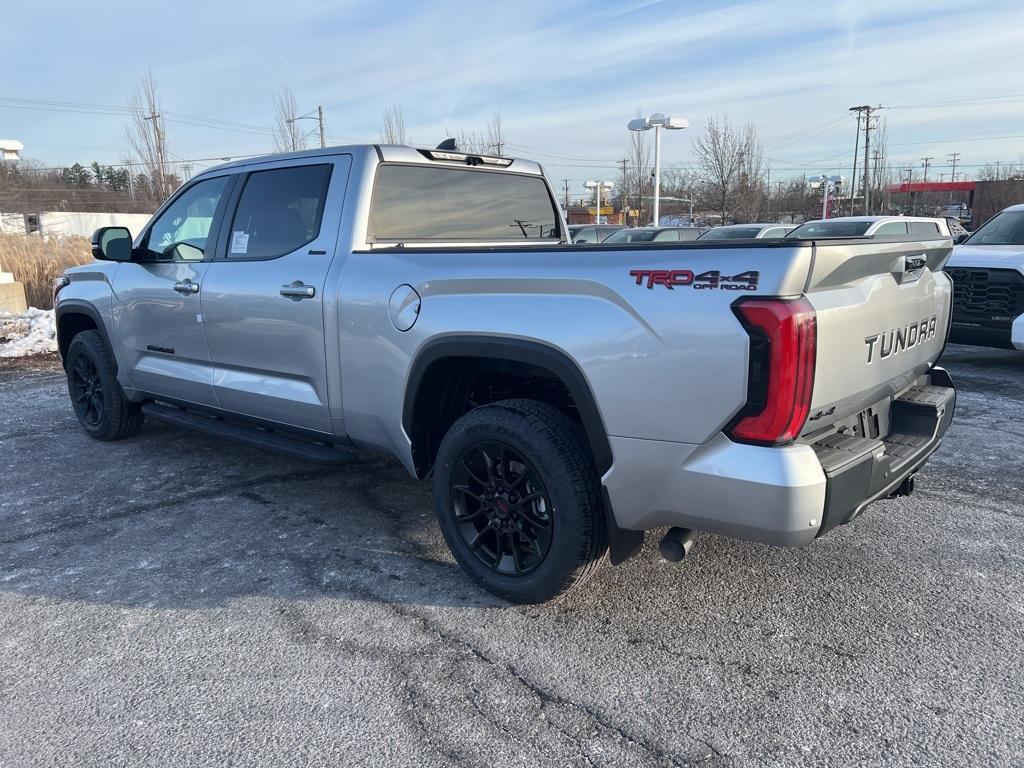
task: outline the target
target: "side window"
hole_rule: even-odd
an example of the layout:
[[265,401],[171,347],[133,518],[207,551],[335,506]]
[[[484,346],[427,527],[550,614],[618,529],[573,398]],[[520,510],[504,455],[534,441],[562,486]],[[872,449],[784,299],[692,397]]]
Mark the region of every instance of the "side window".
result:
[[772,228],[765,231],[762,237],[766,239],[771,238],[781,238],[786,234],[787,230],[781,227],[779,228]]
[[204,259],[208,237],[216,211],[228,182],[228,175],[198,182],[181,193],[150,227],[144,246],[144,261],[196,261]]
[[578,233],[574,241],[574,242],[583,244],[590,243],[597,243],[597,231],[593,228],[585,228]]
[[657,242],[666,241],[679,241],[679,232],[675,230],[665,230],[658,233],[654,236],[653,241]]
[[252,172],[246,180],[230,230],[228,258],[275,258],[292,252],[315,239],[319,234],[332,166],[327,164],[290,167]]
[[889,222],[880,226],[875,233],[876,236],[890,236],[907,235],[907,226],[906,222]]
[[911,234],[934,238],[939,236],[940,232],[937,224],[933,222],[914,221],[916,222],[910,222]]

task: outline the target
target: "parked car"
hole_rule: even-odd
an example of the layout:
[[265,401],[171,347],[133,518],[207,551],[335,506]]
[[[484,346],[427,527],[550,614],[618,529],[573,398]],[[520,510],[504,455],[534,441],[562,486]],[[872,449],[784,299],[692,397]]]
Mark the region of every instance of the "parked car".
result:
[[960,219],[952,216],[943,217],[947,223],[947,226],[955,244],[964,242],[971,234]]
[[593,244],[602,242],[615,232],[624,228],[623,225],[607,224],[586,224],[584,225],[568,225],[567,230],[571,242],[575,244]]
[[[103,227],[93,235],[95,263],[70,269],[55,283],[57,338],[75,415],[85,432],[100,441],[128,437],[148,418],[322,462],[351,462],[350,445],[393,454],[415,478],[431,478],[438,525],[460,566],[480,586],[513,601],[538,603],[582,584],[608,553],[614,565],[637,553],[648,530],[670,527],[661,542],[663,556],[678,561],[690,550],[695,529],[782,546],[803,545],[859,515],[871,501],[912,491],[914,475],[938,446],[953,417],[954,385],[937,363],[948,324],[952,285],[942,270],[951,244],[930,238],[912,242],[914,281],[894,276],[891,243],[782,240],[711,247],[700,243],[579,249],[569,245],[552,189],[535,162],[444,150],[372,145],[328,148],[238,161],[203,171],[171,196],[134,240],[124,227]],[[124,455],[92,450],[90,462],[124,462]]]
[[766,223],[764,224],[740,224],[715,227],[700,235],[699,240],[761,239],[766,238],[782,238],[796,226],[776,223]]
[[786,237],[792,239],[809,239],[827,237],[835,238],[854,237],[911,237],[925,239],[933,237],[942,238],[952,238],[945,218],[894,216],[859,216],[857,217],[841,217],[808,221],[787,233]]
[[946,269],[955,285],[950,342],[1024,350],[1024,205],[1016,205],[1005,209],[989,220],[961,244],[956,246]]
[[608,245],[632,243],[669,242],[675,242],[695,240],[706,230],[698,227],[636,227],[632,228],[621,229],[605,239],[603,243]]

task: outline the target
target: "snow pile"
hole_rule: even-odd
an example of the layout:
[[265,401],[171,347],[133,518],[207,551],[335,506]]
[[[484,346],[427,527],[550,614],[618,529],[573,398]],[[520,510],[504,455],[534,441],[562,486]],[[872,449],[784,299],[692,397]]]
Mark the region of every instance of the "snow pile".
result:
[[31,308],[24,313],[18,314],[0,313],[0,358],[8,358],[56,352],[57,347],[54,311]]

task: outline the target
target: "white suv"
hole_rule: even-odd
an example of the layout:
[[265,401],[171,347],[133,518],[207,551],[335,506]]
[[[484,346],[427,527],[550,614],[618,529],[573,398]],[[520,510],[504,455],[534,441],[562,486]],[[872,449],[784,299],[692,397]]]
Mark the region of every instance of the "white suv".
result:
[[912,235],[919,239],[931,237],[951,238],[947,222],[941,218],[912,217],[904,216],[860,216],[858,217],[845,217],[808,221],[788,233],[785,237],[795,239],[806,239],[826,237],[896,237]]
[[951,258],[945,269],[954,282],[954,298],[950,342],[1024,350],[1024,204],[1008,207],[989,220],[962,244],[955,247]]

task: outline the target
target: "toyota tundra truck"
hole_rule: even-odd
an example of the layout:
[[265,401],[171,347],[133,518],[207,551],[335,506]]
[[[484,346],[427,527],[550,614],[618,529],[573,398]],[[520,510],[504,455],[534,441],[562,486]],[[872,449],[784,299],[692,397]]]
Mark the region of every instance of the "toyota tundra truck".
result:
[[392,454],[414,478],[432,478],[436,519],[457,562],[477,585],[514,602],[542,602],[575,588],[606,558],[617,565],[639,551],[646,531],[661,529],[661,554],[681,560],[700,531],[781,546],[802,546],[857,517],[874,500],[910,493],[917,471],[938,447],[954,413],[955,393],[948,373],[936,366],[949,329],[951,282],[942,270],[953,245],[948,236],[912,233],[890,236],[573,246],[549,183],[536,162],[460,152],[449,143],[438,149],[372,145],[328,148],[234,162],[205,171],[177,191],[134,239],[125,228],[103,227],[93,235],[94,263],[71,269],[54,283],[58,340],[73,409],[84,431],[101,441],[129,437],[149,418],[320,462],[350,462],[353,447]]

